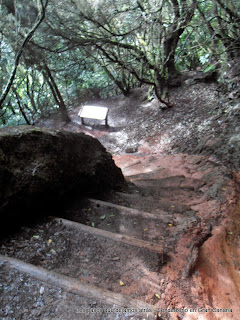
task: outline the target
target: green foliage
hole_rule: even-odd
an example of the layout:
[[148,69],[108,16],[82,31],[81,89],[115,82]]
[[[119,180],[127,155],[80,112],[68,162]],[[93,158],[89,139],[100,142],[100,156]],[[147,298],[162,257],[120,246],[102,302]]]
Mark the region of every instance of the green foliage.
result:
[[216,66],[212,64],[208,65],[204,70],[205,73],[212,71],[214,71],[216,68]]
[[[132,87],[145,83],[159,90],[159,97],[166,95],[168,80],[173,73],[177,71],[202,69],[206,72],[213,71],[218,61],[224,66],[230,59],[240,56],[240,2],[236,0],[191,0],[187,1],[129,0],[123,2],[118,0],[73,0],[69,1],[53,0],[49,4],[45,19],[33,38],[25,49],[11,90],[0,113],[0,125],[18,124],[28,122],[33,123],[40,117],[47,116],[59,110],[59,105],[51,85],[55,84],[61,95],[62,101],[66,103],[66,107],[74,106],[84,99],[88,99],[95,95],[102,97],[121,92],[127,94]],[[7,82],[14,63],[15,56],[23,39],[37,19],[40,1],[15,1],[15,8],[8,2],[3,2],[1,10],[0,33],[0,95]],[[46,64],[51,73],[52,80],[43,72]]]

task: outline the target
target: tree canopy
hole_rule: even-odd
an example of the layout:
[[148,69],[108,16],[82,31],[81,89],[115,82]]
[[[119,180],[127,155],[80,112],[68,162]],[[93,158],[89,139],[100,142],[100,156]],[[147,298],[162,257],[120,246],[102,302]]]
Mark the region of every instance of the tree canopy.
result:
[[76,103],[83,101],[85,96],[106,96],[122,92],[125,96],[135,87],[145,84],[152,86],[159,101],[170,107],[168,92],[169,86],[178,85],[180,81],[180,73],[184,70],[200,70],[210,71],[224,66],[231,60],[240,56],[240,2],[236,0],[130,0],[123,1],[113,0],[31,0],[2,0],[0,10],[0,126],[25,123],[33,124],[39,117],[43,117],[59,110],[64,120],[69,121],[67,109]]

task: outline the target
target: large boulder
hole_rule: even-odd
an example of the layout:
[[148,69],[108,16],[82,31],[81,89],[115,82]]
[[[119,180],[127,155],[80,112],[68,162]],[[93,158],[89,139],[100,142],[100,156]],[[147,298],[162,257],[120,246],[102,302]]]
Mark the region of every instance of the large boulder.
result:
[[45,213],[59,204],[70,195],[77,192],[78,195],[97,192],[107,189],[118,189],[122,187],[124,183],[124,178],[121,171],[115,164],[111,156],[105,149],[98,140],[82,133],[78,133],[55,131],[44,128],[39,128],[28,126],[19,126],[15,127],[8,127],[0,130],[0,211],[1,217],[16,218],[20,216],[24,213],[34,215],[40,212]]

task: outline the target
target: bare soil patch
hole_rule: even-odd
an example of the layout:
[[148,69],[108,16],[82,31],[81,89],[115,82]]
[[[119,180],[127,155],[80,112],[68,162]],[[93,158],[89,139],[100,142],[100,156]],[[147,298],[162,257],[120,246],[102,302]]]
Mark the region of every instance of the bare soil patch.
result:
[[60,120],[60,116],[53,116],[38,123],[35,125],[79,132],[84,132],[97,138],[112,154],[133,153],[147,154],[184,153],[197,154],[201,153],[214,155],[220,161],[226,165],[239,167],[240,142],[240,127],[239,123],[240,111],[240,105],[237,100],[233,100],[226,95],[222,96],[220,86],[216,83],[197,82],[186,80],[181,87],[171,89],[170,96],[174,108],[164,109],[155,98],[149,98],[148,89],[144,87],[133,90],[129,97],[119,96],[106,99],[89,101],[85,103],[109,107],[109,129],[98,121],[90,120],[86,126],[82,126],[78,115],[81,105],[69,111],[72,123],[66,125]]

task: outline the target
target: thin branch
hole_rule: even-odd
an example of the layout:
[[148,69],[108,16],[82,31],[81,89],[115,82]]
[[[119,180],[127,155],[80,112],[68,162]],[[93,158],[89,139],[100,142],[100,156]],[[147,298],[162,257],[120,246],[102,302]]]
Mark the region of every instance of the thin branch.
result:
[[43,4],[43,0],[41,0],[42,10],[41,15],[39,19],[27,35],[22,44],[17,54],[15,59],[15,63],[11,73],[10,77],[6,86],[0,98],[0,110],[10,90],[13,83],[22,54],[25,47],[32,37],[37,29],[40,25],[44,19],[45,17],[46,8],[49,0],[46,0],[45,5]]

